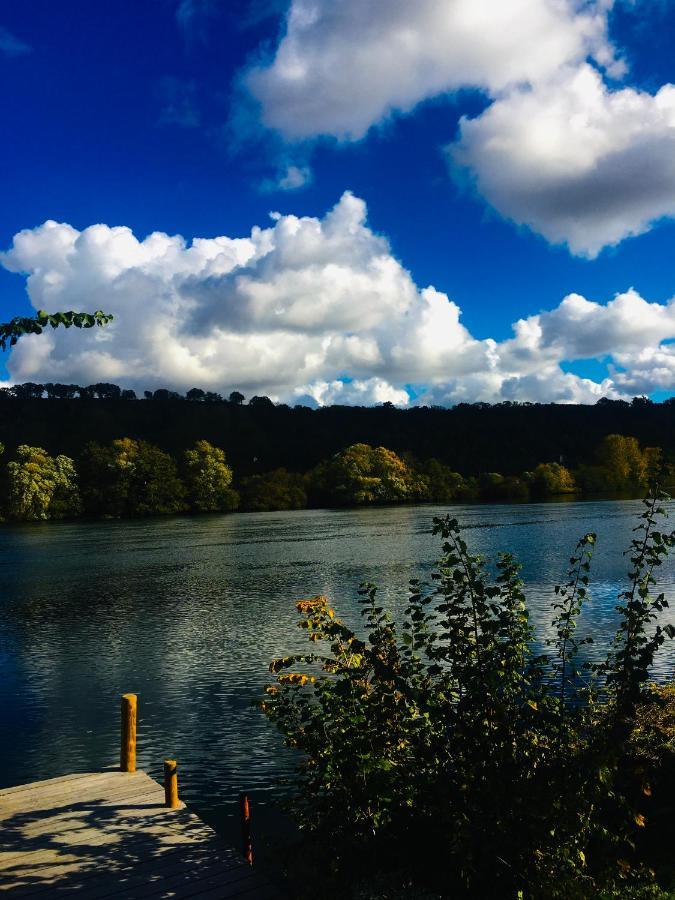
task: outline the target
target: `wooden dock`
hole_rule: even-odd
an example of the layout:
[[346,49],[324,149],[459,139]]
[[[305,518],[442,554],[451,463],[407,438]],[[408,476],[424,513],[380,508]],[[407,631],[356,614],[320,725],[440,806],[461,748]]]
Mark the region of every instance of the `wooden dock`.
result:
[[106,771],[102,773],[69,775],[0,791],[0,890],[17,897],[69,896],[92,900],[96,898],[240,898],[244,900],[266,900],[277,896],[275,891],[252,870],[239,853],[226,847],[215,833],[181,803],[179,809],[166,809],[164,789],[143,772]]
[[143,771],[136,771],[136,696],[126,694],[122,699],[121,770],[73,774],[0,790],[0,891],[15,897],[73,897],[89,900],[96,898],[193,898],[201,900],[273,900],[279,893],[252,869],[248,803],[242,825],[245,855],[226,846],[217,834],[179,800],[175,760],[165,760],[165,782],[163,788]]

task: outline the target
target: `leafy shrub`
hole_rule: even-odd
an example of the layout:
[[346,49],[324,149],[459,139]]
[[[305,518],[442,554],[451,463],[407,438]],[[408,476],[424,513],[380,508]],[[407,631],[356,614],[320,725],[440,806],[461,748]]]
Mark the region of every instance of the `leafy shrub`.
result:
[[374,585],[362,587],[363,637],[344,624],[322,595],[297,602],[313,652],[274,660],[270,670],[277,675],[260,706],[301,755],[292,805],[304,836],[302,859],[309,860],[296,896],[389,896],[412,896],[562,898],[662,896],[649,867],[643,864],[636,839],[646,824],[638,782],[644,784],[644,769],[630,764],[638,712],[654,700],[646,679],[657,648],[675,630],[653,623],[666,603],[663,594],[653,595],[654,572],[675,540],[675,534],[656,530],[663,509],[655,495],[648,500],[630,550],[632,566],[628,588],[619,597],[620,625],[610,654],[594,671],[578,664],[577,619],[586,598],[595,534],[584,535],[572,556],[567,582],[556,589],[552,635],[544,654],[536,655],[519,566],[509,553],[500,554],[492,578],[480,558],[470,553],[454,518],[435,519],[434,532],[442,538],[442,555],[429,583],[412,581],[407,609],[399,629],[379,603]]

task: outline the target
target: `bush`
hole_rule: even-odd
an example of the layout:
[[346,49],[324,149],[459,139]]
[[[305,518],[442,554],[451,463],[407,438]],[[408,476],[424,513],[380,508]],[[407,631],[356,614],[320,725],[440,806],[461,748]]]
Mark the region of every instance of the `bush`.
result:
[[429,584],[412,581],[409,602],[400,629],[389,619],[372,584],[362,587],[364,637],[345,626],[322,595],[297,602],[313,652],[274,660],[270,670],[277,675],[260,706],[301,754],[292,806],[304,836],[302,884],[296,896],[397,896],[376,886],[391,878],[410,896],[560,898],[663,896],[639,853],[637,837],[647,822],[636,783],[645,777],[632,763],[637,715],[654,701],[645,683],[656,649],[674,630],[651,622],[666,604],[663,595],[652,596],[653,572],[675,540],[675,534],[657,531],[657,518],[664,513],[656,496],[649,499],[631,547],[630,585],[619,597],[620,626],[608,659],[593,671],[577,665],[576,623],[586,596],[595,535],[587,534],[577,544],[566,583],[556,589],[551,637],[545,654],[536,655],[518,563],[507,553],[500,555],[492,578],[480,558],[469,553],[456,519],[436,519],[434,531],[442,537],[442,556]]

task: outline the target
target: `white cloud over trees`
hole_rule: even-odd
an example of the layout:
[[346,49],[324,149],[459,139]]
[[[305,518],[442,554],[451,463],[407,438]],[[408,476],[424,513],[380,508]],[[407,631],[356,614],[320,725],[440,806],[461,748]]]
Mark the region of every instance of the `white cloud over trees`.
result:
[[[196,386],[225,392],[236,389],[289,402],[310,398],[317,403],[409,402],[406,386],[413,385],[421,403],[514,400],[581,402],[675,388],[675,358],[669,341],[675,338],[675,302],[651,303],[630,290],[602,304],[571,294],[557,308],[516,322],[510,340],[477,339],[463,326],[459,306],[434,287],[420,287],[391,252],[387,239],[369,229],[365,202],[347,192],[323,218],[274,215],[270,227],[254,227],[248,236],[195,239],[189,246],[181,237],[155,233],[139,241],[128,228],[94,225],[82,231],[51,221],[19,233],[0,261],[7,270],[27,275],[27,290],[35,309],[101,308],[115,315],[115,321],[104,329],[73,333],[61,330],[22,338],[11,354],[9,365],[12,381],[92,383],[103,380],[137,388],[166,387],[183,390]],[[601,383],[566,372],[561,362],[608,357],[609,374]]]

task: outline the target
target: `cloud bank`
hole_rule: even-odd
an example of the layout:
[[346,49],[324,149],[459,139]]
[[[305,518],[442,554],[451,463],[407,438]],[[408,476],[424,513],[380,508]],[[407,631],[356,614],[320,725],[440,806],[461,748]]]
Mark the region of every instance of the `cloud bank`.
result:
[[572,253],[593,258],[603,248],[649,230],[661,217],[675,217],[675,87],[666,84],[654,94],[615,85],[627,69],[608,37],[608,17],[615,0],[416,0],[388,0],[386,6],[373,0],[292,0],[278,46],[244,73],[243,82],[258,105],[260,123],[290,143],[328,137],[348,142],[363,139],[371,128],[398,114],[408,114],[424,100],[466,89],[480,90],[492,102],[480,116],[462,120],[458,138],[448,149],[452,173],[473,184],[479,194],[504,217],[527,226],[553,244],[566,244]]
[[395,112],[408,112],[423,100],[468,86],[483,88],[492,96],[518,83],[539,81],[554,74],[561,66],[583,60],[590,54],[609,64],[614,56],[606,38],[605,3],[581,3],[570,0],[424,0],[389,0],[385,5],[374,0],[292,0],[287,16],[285,31],[271,60],[252,67],[246,75],[246,85],[260,104],[263,123],[293,140],[324,135],[350,140],[361,139],[370,127]]
[[[431,286],[420,287],[391,252],[387,239],[368,228],[366,204],[348,191],[323,218],[273,214],[270,227],[253,228],[249,236],[194,239],[189,246],[181,237],[156,232],[139,241],[128,228],[94,225],[82,231],[54,221],[18,233],[0,261],[8,271],[26,274],[28,294],[35,309],[101,308],[116,315],[114,323],[104,329],[80,332],[61,330],[21,339],[10,355],[9,368],[13,381],[90,383],[103,380],[138,389],[162,386],[183,390],[196,386],[226,392],[235,389],[288,402],[366,404],[389,401],[407,406],[410,387],[420,403],[514,400],[583,402],[675,388],[675,354],[669,341],[675,337],[675,303],[650,303],[631,289],[602,305],[572,293],[556,308],[515,322],[510,340],[473,337],[461,322],[461,309],[445,294]],[[610,374],[601,383],[563,371],[561,362],[608,357]]]

